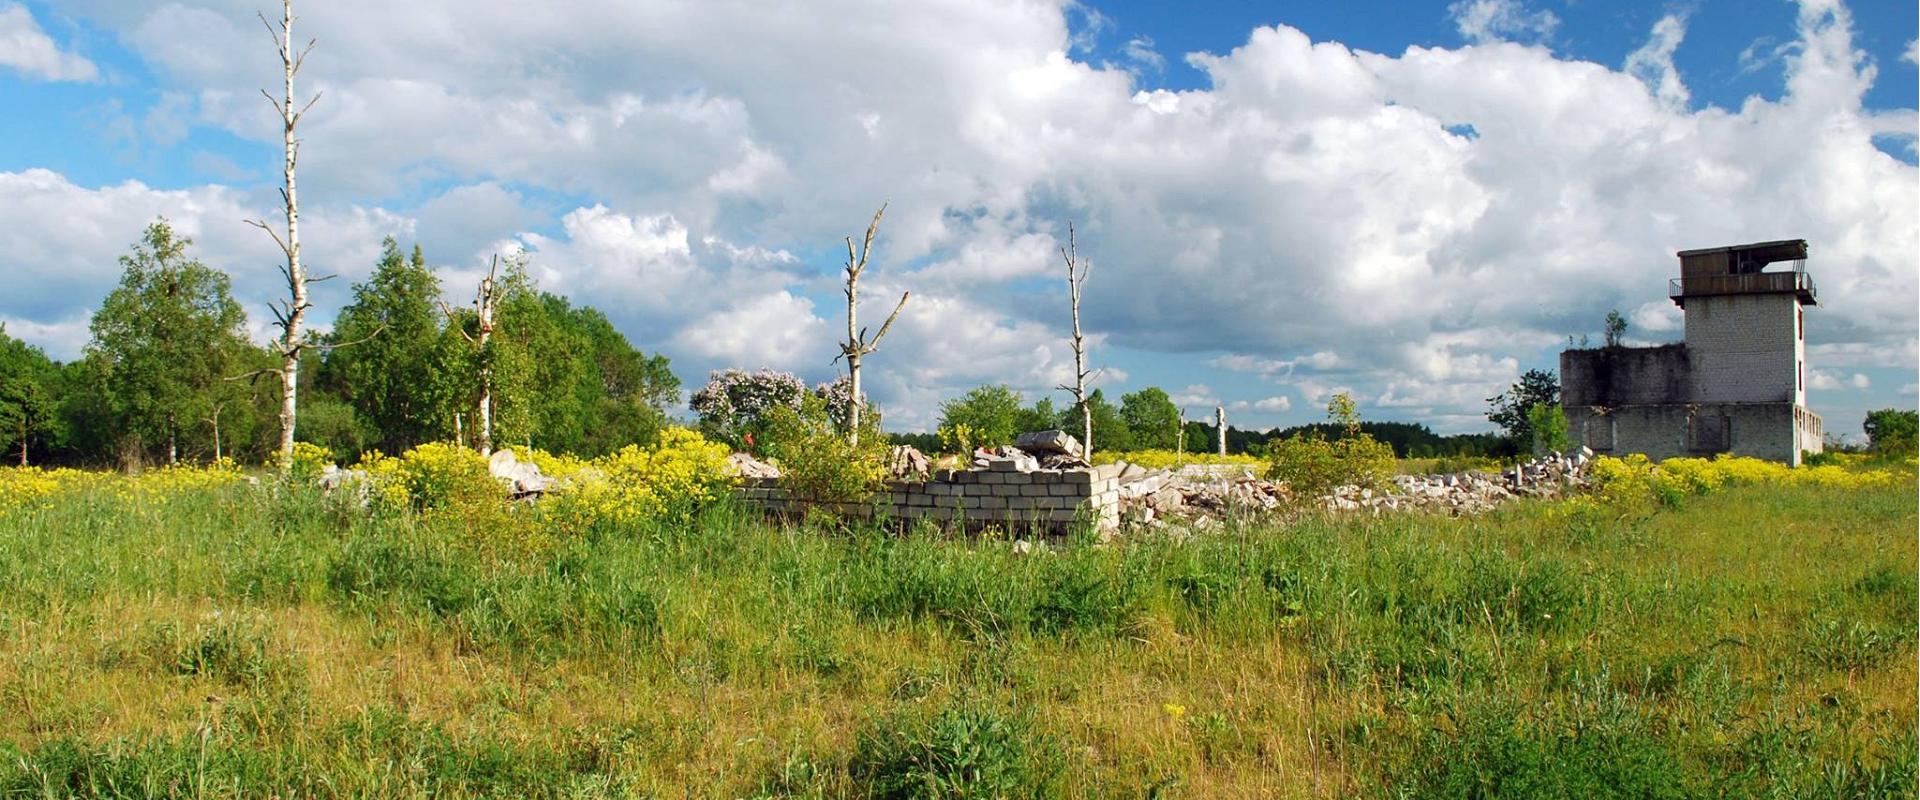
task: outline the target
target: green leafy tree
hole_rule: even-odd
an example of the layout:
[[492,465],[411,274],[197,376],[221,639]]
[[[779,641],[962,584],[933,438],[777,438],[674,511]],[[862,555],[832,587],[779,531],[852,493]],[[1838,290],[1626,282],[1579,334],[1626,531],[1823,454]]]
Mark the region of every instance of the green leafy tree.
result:
[[[1008,386],[1001,384],[979,386],[960,397],[944,402],[940,409],[939,429],[963,448],[1011,444],[1022,431],[1018,430],[1021,414],[1020,397]],[[964,429],[964,443],[956,439]]]
[[1534,406],[1528,413],[1529,427],[1533,430],[1534,439],[1532,443],[1533,453],[1540,454],[1551,452],[1562,452],[1571,448],[1572,444],[1568,434],[1568,422],[1559,405],[1542,403]]
[[[1101,442],[1104,449],[1118,452],[1137,449],[1132,431],[1118,408],[1105,399],[1103,390],[1096,389],[1087,396],[1086,407],[1091,417],[1094,436]],[[1082,422],[1081,409],[1076,406],[1064,410],[1057,426],[1070,431]]]
[[1534,432],[1528,415],[1534,407],[1541,404],[1555,405],[1559,404],[1559,385],[1557,377],[1551,372],[1536,369],[1525,372],[1519,381],[1504,392],[1488,400],[1490,407],[1487,418],[1501,429],[1519,451],[1529,450],[1534,444]]
[[[340,449],[345,439],[358,440],[389,453],[398,453],[418,444],[442,438],[451,427],[449,413],[454,396],[437,354],[442,322],[440,285],[417,245],[406,258],[392,236],[383,241],[382,254],[370,278],[352,287],[353,298],[339,313],[327,343],[338,346],[326,353],[316,380],[322,390],[338,398],[340,404],[317,408],[311,400],[301,414],[327,417],[313,423],[327,429],[332,442],[311,436],[302,437],[346,454],[358,451]],[[303,419],[301,433],[308,433]]]
[[1120,414],[1131,433],[1133,448],[1175,450],[1179,441],[1180,412],[1167,393],[1159,387],[1149,387],[1122,396]]
[[1627,319],[1616,309],[1609,311],[1605,319],[1604,340],[1605,347],[1621,347],[1624,341],[1624,335],[1628,327]]
[[48,449],[60,418],[58,412],[58,393],[60,385],[60,367],[39,349],[7,334],[4,323],[0,323],[0,449],[17,449],[19,466],[28,466],[30,449]]
[[1344,435],[1350,436],[1359,432],[1359,418],[1356,404],[1348,392],[1338,392],[1329,399],[1327,414],[1329,422],[1341,428]]
[[229,277],[188,256],[191,239],[177,236],[164,219],[148,227],[130,255],[122,257],[123,277],[92,319],[86,358],[95,365],[92,374],[104,399],[105,422],[118,434],[122,464],[132,468],[143,462],[148,448],[162,445],[166,462],[178,462],[182,438],[193,435],[215,404],[215,388],[257,349],[244,337],[245,314],[231,296]]
[[1864,419],[1863,428],[1869,439],[1869,450],[1877,454],[1890,455],[1913,455],[1916,450],[1917,429],[1920,429],[1920,411],[1898,409],[1882,409],[1869,412]]
[[557,434],[548,436],[548,448],[589,455],[609,453],[629,444],[652,444],[668,424],[667,408],[678,400],[681,385],[664,355],[649,355],[633,347],[602,313],[590,307],[569,308],[564,299],[546,295],[547,305],[586,347],[575,356],[581,361],[573,389],[584,419],[573,439],[562,442]]
[[1031,406],[1021,409],[1016,415],[1014,426],[1018,434],[1052,429],[1060,424],[1061,411],[1057,408],[1050,397],[1041,397]]

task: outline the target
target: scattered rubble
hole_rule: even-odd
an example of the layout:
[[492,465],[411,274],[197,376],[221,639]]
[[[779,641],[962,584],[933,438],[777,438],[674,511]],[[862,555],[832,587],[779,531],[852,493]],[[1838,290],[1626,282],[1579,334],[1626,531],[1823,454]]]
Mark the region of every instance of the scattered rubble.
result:
[[780,470],[774,465],[759,460],[750,455],[743,453],[733,453],[728,458],[728,472],[735,477],[755,479],[760,478],[779,478],[781,474]]
[[333,464],[327,464],[322,470],[317,483],[328,496],[341,491],[353,491],[357,504],[364,507],[369,503],[371,487],[370,477],[367,471],[359,469],[345,469]]

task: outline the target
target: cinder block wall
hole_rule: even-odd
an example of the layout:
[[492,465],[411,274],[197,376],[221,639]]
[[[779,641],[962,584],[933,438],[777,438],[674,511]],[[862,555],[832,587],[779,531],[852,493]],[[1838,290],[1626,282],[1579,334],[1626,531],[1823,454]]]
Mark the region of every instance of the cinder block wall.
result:
[[1117,529],[1119,521],[1118,465],[1103,465],[1086,469],[1023,472],[1009,469],[938,470],[926,481],[889,481],[866,503],[820,502],[796,495],[777,479],[750,479],[735,491],[738,500],[776,514],[799,515],[811,507],[851,518],[869,518],[876,514],[907,523],[925,519],[945,523],[957,523],[971,530],[994,526],[1017,532],[1034,530],[1056,535],[1066,533],[1073,522],[1085,520],[1104,534]]
[[1802,376],[1803,347],[1798,333],[1800,308],[1794,293],[1772,293],[1697,297],[1688,298],[1685,313],[1686,346],[1692,363],[1693,386],[1692,401],[1704,403],[1757,403],[1780,402],[1804,404]]

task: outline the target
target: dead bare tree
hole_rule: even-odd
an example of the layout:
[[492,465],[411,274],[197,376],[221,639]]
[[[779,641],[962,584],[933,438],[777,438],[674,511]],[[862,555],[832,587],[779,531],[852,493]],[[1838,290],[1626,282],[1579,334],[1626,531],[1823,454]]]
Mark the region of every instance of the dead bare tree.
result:
[[1227,455],[1227,439],[1226,416],[1224,405],[1217,405],[1215,415],[1217,443],[1217,454],[1223,457]]
[[280,453],[283,464],[291,464],[295,436],[299,361],[307,343],[303,337],[304,315],[311,306],[308,296],[308,283],[325,278],[309,278],[302,263],[296,185],[296,170],[300,141],[296,136],[297,123],[319,98],[317,93],[296,111],[294,95],[294,79],[314,45],[312,39],[297,54],[294,49],[292,0],[283,0],[283,16],[277,31],[262,13],[260,19],[274,37],[283,66],[284,93],[281,99],[262,91],[281,118],[284,150],[284,185],[281,190],[286,228],[284,237],[262,220],[249,220],[252,224],[269,233],[286,256],[286,264],[282,269],[290,294],[289,298],[270,306],[282,334],[272,347],[283,361],[279,373],[282,390]]
[[873,241],[886,208],[884,203],[873,217],[857,253],[852,237],[847,237],[848,260],[845,266],[845,295],[847,299],[847,341],[841,344],[841,355],[835,359],[843,358],[847,361],[850,387],[848,418],[848,436],[850,445],[858,446],[863,396],[861,386],[860,364],[864,357],[874,352],[893,324],[910,296],[910,291],[904,293],[877,333],[869,340],[864,329],[857,326],[858,280],[867,265]]
[[221,435],[220,418],[226,404],[226,400],[212,404],[209,416],[202,419],[210,424],[212,430],[214,449],[214,458],[217,463],[223,456],[222,439]]
[[1083,285],[1091,269],[1091,262],[1077,257],[1074,227],[1069,223],[1069,244],[1061,249],[1067,270],[1072,316],[1072,336],[1071,345],[1075,361],[1074,385],[1060,385],[1058,389],[1072,392],[1076,406],[1080,409],[1083,423],[1082,458],[1091,461],[1093,450],[1092,412],[1087,400],[1087,383],[1096,373],[1086,367],[1086,349],[1080,318]]
[[[497,278],[498,256],[492,259],[488,275],[480,282],[474,303],[477,323],[475,334],[468,334],[453,310],[443,303],[441,308],[460,335],[474,346],[480,360],[479,378],[480,388],[476,411],[478,429],[475,435],[475,443],[481,454],[490,454],[492,441],[492,374],[488,346],[495,327],[495,317],[500,290]],[[456,431],[460,426],[460,415],[455,413]]]

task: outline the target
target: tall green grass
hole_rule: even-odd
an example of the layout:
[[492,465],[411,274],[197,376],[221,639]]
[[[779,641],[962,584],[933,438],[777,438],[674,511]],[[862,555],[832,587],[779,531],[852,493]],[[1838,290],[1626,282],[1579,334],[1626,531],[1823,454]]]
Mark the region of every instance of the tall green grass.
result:
[[1550,504],[1517,504],[1477,520],[1419,516],[1310,518],[1281,527],[1232,522],[1219,532],[1019,553],[1006,543],[824,524],[774,526],[730,506],[712,509],[690,526],[641,528],[531,543],[452,516],[369,515],[306,492],[272,494],[238,487],[174,498],[163,509],[102,493],[0,517],[0,797],[540,796],[1047,797],[1057,796],[1696,797],[1912,797],[1915,778],[1915,499],[1912,485],[1896,489],[1736,488],[1657,514],[1567,517]]

